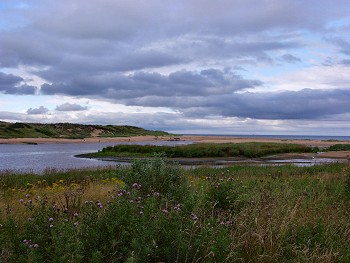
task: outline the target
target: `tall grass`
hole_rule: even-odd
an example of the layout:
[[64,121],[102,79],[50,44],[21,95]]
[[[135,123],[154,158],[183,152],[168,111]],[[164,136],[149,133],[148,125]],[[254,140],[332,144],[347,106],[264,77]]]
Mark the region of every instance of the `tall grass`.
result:
[[[186,171],[169,162],[161,156],[157,158],[149,161],[140,160],[135,162],[130,169],[114,169],[88,172],[90,183],[78,172],[51,174],[46,176],[64,189],[54,192],[36,184],[36,192],[31,193],[14,191],[6,185],[1,185],[2,193],[7,195],[6,200],[0,207],[0,262],[7,262],[346,262],[350,261],[349,167],[343,163],[311,167],[282,166],[278,167],[257,167],[235,166],[222,169],[204,168]],[[25,181],[25,176],[19,174],[14,181]],[[73,186],[67,179],[76,173]],[[94,197],[93,192],[104,193]]]

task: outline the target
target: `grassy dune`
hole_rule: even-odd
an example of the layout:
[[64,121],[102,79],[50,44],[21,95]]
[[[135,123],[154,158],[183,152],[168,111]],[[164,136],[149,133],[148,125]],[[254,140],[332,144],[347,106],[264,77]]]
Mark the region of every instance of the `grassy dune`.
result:
[[93,136],[100,137],[124,137],[131,136],[150,135],[157,136],[168,135],[168,133],[160,131],[152,131],[132,126],[117,126],[109,125],[105,126],[99,125],[88,125],[65,123],[48,124],[30,123],[12,123],[0,122],[0,138],[68,138],[75,139],[88,138]]
[[145,161],[136,161],[131,168],[88,170],[65,172],[48,172],[42,176],[5,174],[0,176],[0,262],[229,262],[350,262],[350,171],[347,164],[333,164],[310,167],[281,166],[277,167],[262,167],[234,166],[223,169],[203,168],[185,171],[161,158]]

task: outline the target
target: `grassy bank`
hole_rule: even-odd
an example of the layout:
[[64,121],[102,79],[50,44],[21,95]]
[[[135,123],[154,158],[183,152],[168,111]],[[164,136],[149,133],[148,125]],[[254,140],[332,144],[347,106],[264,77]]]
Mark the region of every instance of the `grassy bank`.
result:
[[162,136],[169,135],[167,132],[157,131],[146,130],[142,128],[131,126],[97,125],[87,125],[67,123],[46,124],[32,123],[12,123],[0,122],[0,138],[65,138],[76,139],[89,138],[93,136],[104,137],[118,137],[139,136],[143,135]]
[[279,143],[250,142],[252,143],[205,143],[176,146],[165,146],[143,145],[119,145],[107,147],[96,153],[78,155],[82,157],[151,157],[155,153],[162,153],[171,158],[195,158],[218,157],[246,157],[250,158],[266,156],[266,155],[282,153],[293,153],[314,152],[318,150],[317,148],[309,147],[297,144]]
[[350,171],[347,165],[337,164],[309,167],[282,166],[278,167],[259,167],[237,166],[221,169],[203,168],[186,171],[167,163],[161,157],[147,161],[136,161],[130,169],[123,168],[77,171],[61,173],[49,172],[41,176],[4,174],[0,176],[1,199],[0,204],[0,262],[7,262],[285,262],[349,262],[350,258]]

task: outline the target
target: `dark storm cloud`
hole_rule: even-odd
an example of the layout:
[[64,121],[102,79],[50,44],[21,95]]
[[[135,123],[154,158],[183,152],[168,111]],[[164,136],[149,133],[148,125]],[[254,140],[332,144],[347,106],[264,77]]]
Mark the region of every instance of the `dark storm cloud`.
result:
[[207,96],[215,94],[224,94],[253,87],[262,85],[262,82],[258,80],[245,80],[240,76],[230,71],[223,71],[215,69],[208,69],[197,72],[183,70],[174,72],[168,75],[164,75],[157,73],[139,72],[128,75],[121,74],[107,75],[101,75],[77,78],[68,83],[62,83],[44,84],[41,88],[41,93],[49,95],[56,94],[60,94],[78,96],[94,96],[109,99],[121,100],[126,99],[130,99],[148,96],[161,96],[165,97],[180,96]]
[[[236,116],[244,118],[267,119],[315,119],[350,112],[350,90],[318,90],[304,89],[299,91],[292,91],[268,93],[236,93],[229,96],[219,96],[210,98],[201,104],[192,106],[200,108],[206,109],[208,115],[215,114],[229,117]],[[193,111],[190,107],[189,114]]]
[[36,90],[36,87],[24,84],[22,84],[24,80],[23,78],[16,76],[12,74],[6,74],[2,72],[0,72],[0,92],[4,93],[5,94],[24,95],[28,95],[35,94]]
[[98,72],[102,73],[144,69],[174,65],[191,62],[233,58],[250,57],[262,62],[272,63],[267,51],[298,48],[302,44],[291,34],[286,38],[286,34],[278,33],[272,35],[265,32],[270,29],[283,29],[316,28],[320,30],[329,16],[334,16],[345,9],[339,10],[334,5],[327,7],[327,12],[323,11],[324,6],[311,1],[306,4],[298,1],[236,1],[220,1],[214,4],[209,1],[182,1],[175,3],[157,0],[141,1],[137,4],[129,1],[105,1],[101,4],[78,0],[74,1],[38,1],[37,6],[22,12],[31,23],[15,31],[3,32],[0,41],[0,65],[4,67],[14,67],[20,65],[39,66],[35,73],[51,82],[60,82],[78,75],[87,75]]
[[83,111],[87,109],[88,108],[77,104],[65,103],[61,105],[60,105],[55,108],[56,111]]
[[44,114],[48,113],[49,111],[49,109],[45,108],[47,107],[41,106],[37,108],[30,108],[27,110],[27,114],[31,115]]

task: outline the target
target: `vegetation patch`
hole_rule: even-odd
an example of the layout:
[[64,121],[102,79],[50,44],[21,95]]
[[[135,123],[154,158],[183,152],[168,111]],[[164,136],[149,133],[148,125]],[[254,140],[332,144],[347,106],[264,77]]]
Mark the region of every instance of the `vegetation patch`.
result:
[[30,123],[14,123],[0,122],[0,138],[63,138],[80,139],[95,136],[95,131],[98,131],[98,137],[117,137],[138,136],[143,135],[162,136],[169,135],[168,133],[160,131],[152,131],[133,126],[117,126],[109,125],[105,126],[101,125],[88,125],[65,123],[48,124]]
[[297,262],[350,262],[349,172],[348,164],[333,164],[310,167],[281,166],[277,167],[261,167],[235,166],[219,169],[204,167],[192,170],[183,170],[175,164],[169,162],[162,156],[156,156],[151,160],[136,160],[130,168],[115,168],[92,170],[79,170],[63,172],[48,171],[42,175],[29,174],[25,175],[5,173],[0,176],[0,262]]
[[163,153],[170,158],[204,158],[227,157],[243,157],[252,158],[281,153],[292,153],[315,152],[319,149],[298,144],[276,143],[252,142],[250,143],[215,143],[211,144],[205,143],[176,146],[165,146],[143,145],[119,145],[107,147],[96,153],[79,155],[81,157],[148,157],[153,156],[154,153]]
[[331,146],[327,149],[330,151],[349,151],[350,149],[350,144],[336,144]]

